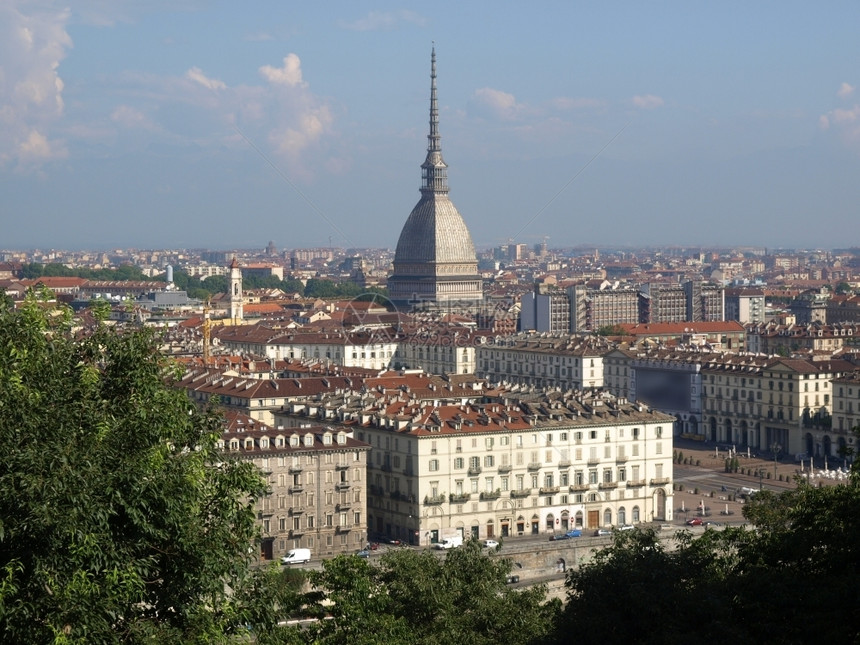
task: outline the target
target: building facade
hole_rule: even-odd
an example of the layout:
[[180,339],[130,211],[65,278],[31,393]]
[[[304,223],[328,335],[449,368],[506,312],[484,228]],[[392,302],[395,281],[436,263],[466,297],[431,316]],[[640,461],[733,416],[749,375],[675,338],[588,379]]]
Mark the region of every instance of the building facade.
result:
[[219,446],[227,455],[251,461],[261,469],[269,484],[270,493],[258,501],[257,518],[262,531],[259,559],[265,561],[277,560],[294,548],[309,548],[314,558],[327,557],[359,551],[367,541],[366,504],[366,464],[370,446],[355,439],[345,430],[314,426],[300,428],[278,429],[236,412],[229,412]]

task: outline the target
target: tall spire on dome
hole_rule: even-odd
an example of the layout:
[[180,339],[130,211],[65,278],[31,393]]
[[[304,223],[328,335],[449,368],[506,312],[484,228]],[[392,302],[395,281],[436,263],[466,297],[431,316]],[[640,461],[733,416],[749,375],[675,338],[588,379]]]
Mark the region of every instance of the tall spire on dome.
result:
[[438,125],[438,111],[436,77],[436,63],[435,46],[433,46],[431,54],[431,88],[430,111],[430,129],[428,137],[428,149],[425,161],[422,165],[422,182],[421,193],[425,196],[448,193],[447,174],[447,165],[443,159],[441,149],[441,138]]

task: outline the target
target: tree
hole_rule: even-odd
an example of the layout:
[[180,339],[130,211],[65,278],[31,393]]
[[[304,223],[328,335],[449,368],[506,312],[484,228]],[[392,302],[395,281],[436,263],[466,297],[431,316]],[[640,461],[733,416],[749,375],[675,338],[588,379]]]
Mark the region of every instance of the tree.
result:
[[557,602],[545,602],[546,588],[540,585],[524,590],[513,589],[505,583],[512,564],[507,558],[483,555],[478,541],[468,540],[463,546],[447,552],[443,559],[433,552],[397,549],[383,555],[378,566],[354,556],[343,556],[324,563],[322,572],[311,574],[312,584],[326,592],[311,599],[319,617],[328,616],[310,629],[310,643],[386,643],[390,645],[434,645],[444,642],[479,645],[507,642],[524,644],[545,642],[560,606]]
[[[48,304],[30,296],[19,310],[0,310],[0,532],[0,630],[8,643],[216,642],[252,623],[271,628],[280,608],[287,612],[291,600],[268,584],[270,573],[250,571],[249,562],[257,533],[254,512],[255,501],[266,492],[265,482],[252,464],[228,459],[216,449],[223,421],[213,410],[198,410],[182,391],[169,387],[173,367],[157,352],[152,331],[120,331],[101,325],[80,340],[70,333],[71,315],[68,309],[48,309]],[[273,602],[263,610],[249,599],[252,592]]]
[[856,642],[860,636],[857,618],[860,595],[856,579],[860,568],[860,478],[855,464],[849,484],[815,487],[800,481],[797,488],[777,495],[767,491],[757,494],[744,508],[745,517],[755,528],[729,527],[719,531],[709,530],[695,539],[687,530],[675,535],[676,549],[667,551],[652,529],[617,533],[613,545],[597,554],[593,560],[567,574],[568,602],[556,626],[556,643],[568,642],[571,633],[586,642],[621,643],[684,643],[705,638],[710,642]]

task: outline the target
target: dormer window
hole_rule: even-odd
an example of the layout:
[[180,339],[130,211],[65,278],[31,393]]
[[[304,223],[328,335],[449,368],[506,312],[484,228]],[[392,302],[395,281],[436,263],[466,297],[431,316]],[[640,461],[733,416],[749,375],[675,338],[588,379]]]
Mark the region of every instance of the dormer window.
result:
[[293,447],[298,447],[300,444],[300,439],[298,435],[294,435],[290,437],[290,445]]
[[337,443],[341,445],[345,445],[347,441],[347,437],[345,433],[341,432],[337,434]]
[[260,448],[263,449],[268,449],[269,447],[269,441],[268,437],[261,437],[259,441]]
[[332,443],[332,437],[331,433],[327,432],[325,433],[324,433],[322,438],[323,440],[323,444],[326,445],[331,445]]
[[304,440],[304,445],[308,447],[312,447],[314,443],[314,435],[311,433],[309,433],[305,435]]
[[237,439],[232,439],[230,442],[230,450],[234,451],[238,451],[239,449],[239,440]]
[[251,438],[246,438],[244,442],[244,449],[247,450],[252,450],[254,447],[254,440]]

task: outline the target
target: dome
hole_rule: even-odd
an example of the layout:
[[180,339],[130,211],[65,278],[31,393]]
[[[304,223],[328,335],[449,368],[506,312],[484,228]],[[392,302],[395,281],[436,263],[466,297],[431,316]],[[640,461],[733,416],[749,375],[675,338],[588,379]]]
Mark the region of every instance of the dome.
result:
[[406,263],[441,263],[474,264],[476,260],[475,248],[468,229],[462,217],[447,195],[424,195],[409,216],[401,232],[397,245],[394,260],[395,264]]

